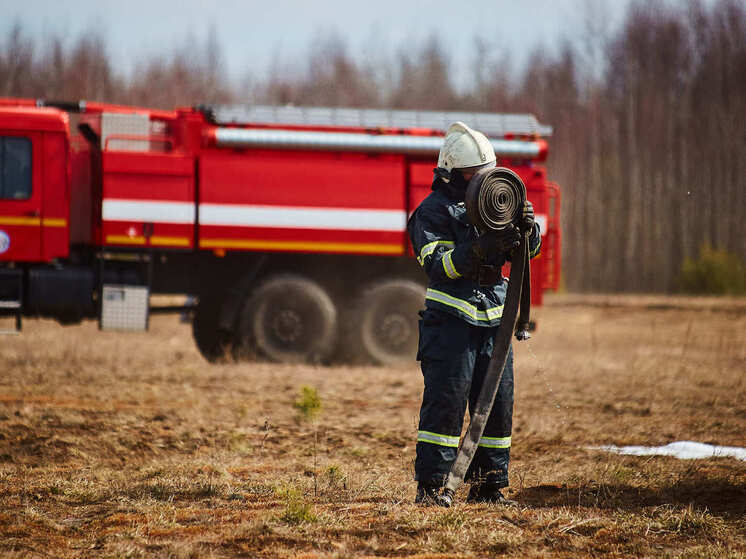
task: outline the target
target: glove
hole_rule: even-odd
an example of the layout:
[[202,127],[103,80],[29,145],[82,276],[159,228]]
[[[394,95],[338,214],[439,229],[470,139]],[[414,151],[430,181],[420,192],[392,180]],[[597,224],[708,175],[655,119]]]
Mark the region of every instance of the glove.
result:
[[535,215],[533,206],[530,201],[526,200],[524,204],[522,209],[522,213],[520,223],[520,228],[521,232],[532,232],[535,221]]
[[491,256],[507,252],[520,245],[520,231],[515,226],[511,225],[504,230],[494,231],[489,231],[479,236],[472,245],[472,252],[478,259],[485,260]]

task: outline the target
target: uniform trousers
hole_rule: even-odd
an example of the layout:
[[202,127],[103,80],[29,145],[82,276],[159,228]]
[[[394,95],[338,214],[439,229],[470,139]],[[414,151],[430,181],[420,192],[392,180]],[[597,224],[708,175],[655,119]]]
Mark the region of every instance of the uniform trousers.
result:
[[[435,309],[427,309],[421,312],[419,349],[418,354],[424,379],[424,391],[419,420],[418,440],[416,448],[415,479],[424,484],[443,485],[456,455],[467,405],[474,410],[487,371],[497,327],[474,326],[454,315]],[[513,352],[511,346],[495,401],[473,461],[466,475],[466,482],[488,481],[498,487],[506,487],[508,482],[514,391],[513,366]]]

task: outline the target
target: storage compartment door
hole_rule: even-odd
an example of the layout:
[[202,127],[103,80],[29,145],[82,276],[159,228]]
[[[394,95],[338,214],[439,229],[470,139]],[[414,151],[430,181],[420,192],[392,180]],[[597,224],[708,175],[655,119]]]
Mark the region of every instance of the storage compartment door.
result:
[[189,249],[193,247],[195,215],[194,190],[194,161],[192,157],[168,153],[109,151],[103,153],[103,194],[101,214],[104,246],[155,247],[162,249]]

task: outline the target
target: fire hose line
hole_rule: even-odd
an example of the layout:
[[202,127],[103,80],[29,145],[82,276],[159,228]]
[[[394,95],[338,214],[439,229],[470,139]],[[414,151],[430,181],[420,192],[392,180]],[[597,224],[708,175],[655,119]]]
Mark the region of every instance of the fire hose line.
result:
[[[518,340],[529,339],[528,329],[530,309],[530,278],[528,238],[530,233],[526,232],[521,237],[520,245],[512,252],[510,277],[501,322],[495,335],[493,352],[481,390],[466,434],[461,444],[444,486],[440,504],[447,507],[451,505],[455,492],[462,483],[476,451],[492,408],[502,377],[514,330]],[[478,172],[471,180],[466,191],[465,204],[469,220],[481,232],[504,229],[512,224],[518,227],[523,205],[527,198],[525,185],[517,174],[506,168],[495,168]]]

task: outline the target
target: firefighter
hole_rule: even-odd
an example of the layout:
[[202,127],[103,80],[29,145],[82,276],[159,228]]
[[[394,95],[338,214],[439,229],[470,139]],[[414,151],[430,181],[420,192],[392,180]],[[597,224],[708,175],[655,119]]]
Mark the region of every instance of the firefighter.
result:
[[[519,245],[521,231],[530,232],[529,249],[531,258],[539,254],[541,239],[532,204],[527,201],[522,209],[520,228],[512,226],[505,231],[480,233],[468,222],[464,201],[467,184],[477,170],[496,166],[496,157],[490,141],[482,134],[457,121],[449,127],[440,151],[431,193],[413,213],[408,223],[408,231],[419,262],[430,279],[425,299],[425,310],[421,312],[418,355],[424,379],[424,390],[419,422],[416,451],[415,478],[418,482],[416,503],[435,504],[457,453],[466,405],[475,406],[489,363],[507,289],[507,280],[501,276],[501,266],[510,258],[509,251]],[[465,480],[472,484],[466,502],[509,503],[500,490],[508,486],[508,470],[511,441],[513,398],[513,359],[511,347],[493,408]]]

